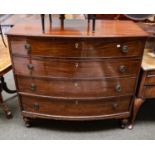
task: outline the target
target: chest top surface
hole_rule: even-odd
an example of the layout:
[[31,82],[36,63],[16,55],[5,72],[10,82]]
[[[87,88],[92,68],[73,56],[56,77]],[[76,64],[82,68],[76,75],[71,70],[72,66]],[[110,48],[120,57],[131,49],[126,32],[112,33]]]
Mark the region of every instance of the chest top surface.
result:
[[61,26],[60,21],[60,20],[53,21],[52,26],[51,28],[47,22],[46,26],[46,32],[42,34],[42,30],[40,21],[35,20],[37,21],[31,21],[21,22],[15,25],[7,34],[7,35],[14,36],[27,36],[46,37],[76,37],[85,38],[89,37],[98,38],[125,37],[147,37],[148,34],[139,27],[134,22],[130,21],[109,20],[97,20],[96,23],[96,29],[94,33],[93,34],[91,25],[92,26],[91,22],[88,26],[88,21],[86,20],[64,20],[64,26]]

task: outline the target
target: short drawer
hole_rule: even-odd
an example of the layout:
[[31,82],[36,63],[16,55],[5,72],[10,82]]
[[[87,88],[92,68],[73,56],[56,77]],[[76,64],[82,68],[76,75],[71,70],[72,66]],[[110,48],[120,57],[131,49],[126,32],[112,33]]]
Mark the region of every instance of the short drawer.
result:
[[41,76],[59,77],[70,78],[95,78],[108,77],[129,76],[134,76],[136,77],[139,70],[140,63],[141,63],[139,59],[120,59],[104,60],[99,59],[99,60],[95,59],[91,60],[63,59],[53,59],[55,58],[47,59],[32,59],[31,61],[27,58],[17,57],[13,57],[14,68],[16,74],[26,75]]
[[154,86],[152,85],[153,86],[149,85],[151,86],[148,85],[146,86],[144,86],[144,97],[147,98],[154,98],[155,96],[155,84]]
[[97,39],[91,38],[44,38],[31,38],[31,37],[24,39],[26,38],[21,38],[15,37],[17,38],[10,38],[11,52],[15,55],[26,55],[24,56],[31,54],[32,56],[51,57],[81,57],[85,58],[92,57],[97,57],[101,58],[101,57],[105,58],[110,57],[121,57],[132,56],[141,57],[143,52],[143,49],[145,41],[144,39],[136,38],[114,38],[116,39],[108,38],[95,38]]
[[20,96],[22,104],[22,111],[32,112],[33,113],[44,114],[53,116],[57,116],[62,117],[67,116],[70,118],[74,118],[72,117],[73,115],[75,119],[76,117],[76,116],[81,118],[83,117],[100,116],[108,115],[113,114],[117,114],[127,112],[129,111],[129,106],[131,99],[131,97],[125,97],[108,99],[100,100],[67,100],[53,99],[49,99],[40,97],[24,96]]
[[147,75],[148,77],[153,76],[155,76],[155,70],[149,70],[151,71],[147,71]]
[[145,81],[145,85],[155,85],[155,76],[148,76],[150,77],[146,77]]
[[147,74],[145,80],[145,85],[155,85],[155,71],[153,70],[149,70],[151,71],[147,71]]
[[73,80],[53,79],[37,78],[29,77],[17,76],[17,80],[18,86],[20,92],[24,92],[41,95],[57,97],[74,98],[91,98],[100,97],[115,96],[133,94],[135,86],[135,83],[136,79],[134,78],[109,78],[101,80]]

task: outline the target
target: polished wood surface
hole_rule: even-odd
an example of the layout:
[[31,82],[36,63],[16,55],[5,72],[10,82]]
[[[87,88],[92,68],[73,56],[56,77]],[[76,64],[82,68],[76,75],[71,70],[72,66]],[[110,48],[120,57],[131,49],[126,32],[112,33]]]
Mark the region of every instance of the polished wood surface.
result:
[[129,103],[128,101],[132,98],[129,96],[109,99],[99,100],[66,100],[54,99],[50,99],[39,97],[26,96],[22,95],[21,97],[20,95],[23,105],[22,110],[43,115],[51,115],[56,118],[66,116],[67,119],[74,119],[72,120],[79,119],[79,118],[87,120],[91,119],[102,118],[102,119],[106,116],[116,114],[114,115],[118,115],[121,113],[128,113],[129,109]]
[[146,37],[147,33],[141,29],[135,24],[131,21],[127,21],[109,20],[97,20],[96,23],[96,30],[94,34],[91,30],[91,24],[89,28],[87,21],[83,20],[79,20],[75,19],[77,20],[64,20],[64,25],[66,26],[62,27],[60,25],[60,20],[54,21],[53,20],[52,27],[47,27],[45,33],[42,33],[42,29],[41,26],[40,21],[36,21],[19,23],[12,28],[7,34],[11,36],[26,36],[24,37],[30,36],[37,37],[41,36],[42,37],[63,37],[61,38],[69,37],[74,38],[72,37],[81,38],[100,38],[127,37]]
[[10,58],[9,51],[2,43],[0,39],[0,76],[1,76],[8,72],[11,68],[11,62]]
[[154,51],[147,49],[146,49],[144,53],[142,65],[139,81],[138,87],[137,88],[136,97],[134,101],[133,109],[133,113],[131,119],[130,126],[129,124],[129,129],[132,129],[134,127],[134,123],[139,110],[142,105],[146,99],[153,98],[155,97],[155,70],[154,61],[155,59],[153,57],[149,56],[149,53]]
[[[145,85],[151,85],[149,86],[153,85],[151,86],[155,85],[155,72],[151,72],[151,75],[150,72],[147,72],[147,78],[145,80]],[[154,73],[154,74],[153,75],[153,73]]]
[[45,39],[39,38],[31,38],[31,37],[27,39],[23,38],[19,38],[21,39],[20,41],[17,37],[17,41],[14,37],[9,40],[11,41],[12,53],[15,55],[19,55],[28,56],[30,52],[32,56],[51,57],[60,57],[79,58],[89,58],[87,57],[94,58],[100,58],[121,57],[133,57],[133,56],[137,57],[142,55],[145,41],[145,38],[137,38],[139,37],[131,38],[114,38],[116,39],[111,38],[101,39],[102,38],[97,39],[97,41],[93,38],[87,38],[83,39],[79,38],[53,38],[43,38]]
[[92,33],[87,26],[86,22],[82,20],[66,20],[62,28],[57,20],[50,29],[46,28],[46,32],[42,33],[40,25],[35,22],[26,24],[22,23],[16,25],[8,34],[9,47],[12,59],[15,78],[19,96],[22,114],[27,127],[29,126],[32,118],[44,118],[68,120],[89,120],[115,118],[121,119],[123,129],[127,123],[130,116],[136,89],[137,81],[139,75],[144,46],[147,34],[131,21],[103,21],[98,20],[96,23],[96,31]]
[[114,59],[110,60],[96,59],[89,59],[91,60],[85,59],[60,59],[48,58],[50,59],[44,58],[32,58],[30,62],[28,58],[23,57],[13,57],[13,61],[15,66],[15,74],[20,75],[24,75],[29,76],[31,75],[35,77],[37,76],[40,77],[62,78],[89,78],[87,79],[95,78],[112,77],[129,76],[136,77],[139,70],[139,68],[140,62],[138,58],[133,59],[120,59],[116,60]]
[[[61,80],[55,79],[44,79],[25,77],[17,77],[17,85],[18,83],[19,92],[24,92],[36,94],[41,95],[57,97],[62,98],[60,97],[71,98],[85,98],[104,97],[108,97],[126,95],[132,95],[135,85],[135,78],[111,78],[100,80],[65,80],[59,79]],[[128,81],[128,85],[126,85],[126,81]]]

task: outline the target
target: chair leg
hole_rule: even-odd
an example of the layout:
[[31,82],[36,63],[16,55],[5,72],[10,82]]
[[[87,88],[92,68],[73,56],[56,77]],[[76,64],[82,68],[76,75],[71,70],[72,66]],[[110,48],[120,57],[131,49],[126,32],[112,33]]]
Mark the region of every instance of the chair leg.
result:
[[52,25],[52,16],[53,15],[49,14],[49,18],[50,28]]
[[92,15],[88,14],[88,25],[90,22],[91,16]]
[[1,87],[1,89],[7,92],[8,93],[13,94],[11,93],[16,93],[16,90],[10,90],[7,86],[6,82],[4,81],[4,77],[2,75],[0,78],[1,85],[0,83]]
[[41,14],[41,17],[42,29],[43,34],[45,31],[45,14]]
[[4,112],[6,116],[8,119],[12,118],[12,114],[7,105],[3,102],[2,95],[1,94],[2,90],[1,89],[0,96],[0,106]]
[[93,19],[92,28],[92,32],[95,32],[96,18],[96,15],[95,14],[92,15],[93,17],[92,21]]

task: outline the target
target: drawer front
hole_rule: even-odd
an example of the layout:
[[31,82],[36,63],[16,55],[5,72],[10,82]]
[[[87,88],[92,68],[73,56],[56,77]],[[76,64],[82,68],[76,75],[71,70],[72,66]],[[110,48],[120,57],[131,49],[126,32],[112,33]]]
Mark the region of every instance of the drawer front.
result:
[[144,97],[148,98],[152,98],[150,97],[154,98],[155,96],[155,85],[153,86],[144,86]]
[[63,59],[32,59],[31,61],[26,58],[17,57],[13,57],[13,60],[16,74],[26,75],[41,76],[59,77],[72,78],[98,78],[103,77],[124,76],[136,76],[139,71],[140,63],[141,63],[139,60],[135,59],[131,59],[107,60],[75,60],[77,59],[72,60],[68,59],[69,60]]
[[102,100],[66,100],[50,99],[38,97],[22,96],[21,95],[22,109],[24,111],[31,112],[41,114],[45,114],[55,116],[53,115],[60,116],[85,116],[96,116],[114,114],[121,113],[130,111],[129,110],[129,105],[131,98],[132,97],[125,97],[117,98]]
[[118,38],[114,39],[110,38],[98,38],[94,39],[88,38],[83,39],[73,38],[59,38],[55,39],[41,38],[40,39],[36,38],[21,39],[21,42],[19,38],[13,38],[11,39],[10,40],[12,53],[17,55],[25,55],[25,56],[30,54],[34,56],[49,57],[87,57],[85,58],[92,57],[105,57],[103,58],[110,57],[119,57],[134,56],[138,57],[142,55],[145,41],[144,39],[137,38],[139,39],[131,38]]
[[135,78],[111,78],[100,80],[68,80],[48,79],[43,79],[35,78],[31,79],[30,77],[22,77],[17,76],[18,87],[20,92],[24,92],[41,95],[57,97],[74,98],[86,98],[114,96],[133,94],[135,85]]
[[145,85],[155,85],[155,76],[148,76],[150,77],[146,77],[145,81]]
[[147,71],[147,74],[145,80],[145,85],[155,85],[155,71],[153,70],[151,71]]
[[155,76],[155,70],[151,70],[153,71],[147,71],[147,76]]

